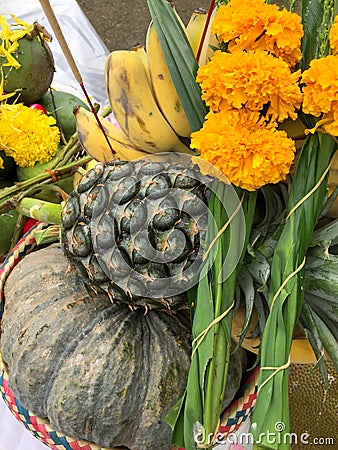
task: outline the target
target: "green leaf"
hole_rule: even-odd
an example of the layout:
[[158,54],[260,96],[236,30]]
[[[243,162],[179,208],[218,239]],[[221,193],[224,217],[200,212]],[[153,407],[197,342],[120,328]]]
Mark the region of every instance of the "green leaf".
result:
[[175,12],[167,0],[148,0],[148,5],[168,67],[176,89],[193,131],[199,130],[202,126],[208,110],[201,98],[201,91],[199,86],[196,81],[196,77],[198,65],[184,31],[177,17]]
[[181,447],[184,443],[184,425],[182,411],[184,407],[185,397],[185,393],[179,400],[174,407],[171,408],[164,418],[165,422],[167,422],[171,427],[173,431],[172,438],[172,444],[177,445],[175,446]]
[[238,275],[238,279],[237,281],[244,295],[245,303],[245,318],[239,340],[238,345],[240,346],[246,336],[252,315],[253,310],[254,306],[255,294],[255,287],[253,282],[252,277],[249,271],[245,265],[243,265]]
[[252,277],[254,278],[255,282],[259,284],[258,291],[265,291],[266,287],[270,274],[270,265],[264,254],[259,251],[255,249],[254,256],[251,261],[247,264],[247,268],[250,272]]
[[330,195],[327,201],[326,202],[321,215],[323,217],[325,217],[336,201],[338,197],[338,186],[336,186],[332,193]]
[[[273,255],[271,270],[271,279],[269,293],[270,313],[268,317],[262,338],[261,347],[261,370],[259,380],[260,392],[253,415],[252,421],[258,425],[253,431],[256,438],[267,430],[271,430],[277,422],[283,422],[286,426],[284,433],[289,433],[289,414],[287,365],[289,358],[294,329],[301,313],[304,297],[304,259],[307,253],[318,218],[322,210],[326,194],[327,175],[324,175],[333,155],[336,151],[337,145],[330,136],[314,134],[308,137],[304,145],[299,159],[295,176],[291,188],[289,199],[288,214]],[[329,346],[329,330],[323,322],[324,327],[320,335],[322,342]],[[268,448],[278,449],[289,448],[269,443],[267,439],[263,437],[262,445]],[[335,356],[334,346],[330,345],[330,352]]]
[[314,330],[318,337],[320,342],[327,352],[333,363],[337,371],[338,369],[338,344],[337,339],[335,339],[331,332],[324,322],[320,318],[307,304],[304,304],[302,313],[306,321],[312,325],[308,329]]
[[312,243],[311,245],[327,246],[334,245],[338,243],[338,219],[336,219],[329,224],[315,230],[312,237]]
[[318,58],[319,46],[319,35],[322,22],[323,18],[323,2],[316,0],[302,0],[302,20],[304,31],[304,35],[302,41],[302,51],[303,57],[301,63],[301,67],[302,71],[306,70],[309,67],[311,60]]
[[[208,366],[213,354],[213,335],[214,331],[212,328],[201,341],[198,338],[193,347],[193,354],[187,382],[186,399],[184,413],[184,442],[179,444],[187,450],[194,450],[195,446],[193,438],[194,431],[198,423],[203,423],[203,400],[205,393],[204,380]],[[197,338],[206,330],[214,318],[213,310],[214,311],[212,291],[206,275],[199,283],[197,293],[196,308],[192,328],[193,337]]]

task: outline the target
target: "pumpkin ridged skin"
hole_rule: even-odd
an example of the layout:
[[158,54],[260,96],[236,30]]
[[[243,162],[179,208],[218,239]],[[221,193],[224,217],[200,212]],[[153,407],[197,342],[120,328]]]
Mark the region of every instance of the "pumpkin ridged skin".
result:
[[9,372],[9,385],[24,407],[40,417],[46,417],[54,428],[64,434],[93,442],[104,447],[126,446],[132,450],[148,449],[155,450],[165,450],[171,447],[171,428],[161,420],[184,392],[190,361],[190,328],[188,319],[180,313],[170,315],[165,312],[150,311],[145,316],[142,310],[132,311],[124,304],[112,304],[105,294],[94,295],[74,272],[69,269],[67,260],[58,246],[51,246],[26,256],[11,273],[5,285],[5,308],[2,322],[1,351]]

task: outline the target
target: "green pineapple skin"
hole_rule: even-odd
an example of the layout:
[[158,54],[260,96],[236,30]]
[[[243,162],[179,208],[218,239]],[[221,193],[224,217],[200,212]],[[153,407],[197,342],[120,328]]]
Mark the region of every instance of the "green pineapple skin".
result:
[[201,262],[201,243],[206,233],[207,221],[207,203],[210,190],[211,178],[207,176],[202,176],[195,165],[187,168],[179,164],[137,161],[132,163],[114,162],[104,166],[100,164],[86,174],[66,202],[62,211],[62,227],[61,240],[63,249],[70,261],[95,290],[104,290],[112,300],[125,302],[133,309],[139,307],[147,309],[167,309],[174,310],[188,307],[186,292],[194,281]]

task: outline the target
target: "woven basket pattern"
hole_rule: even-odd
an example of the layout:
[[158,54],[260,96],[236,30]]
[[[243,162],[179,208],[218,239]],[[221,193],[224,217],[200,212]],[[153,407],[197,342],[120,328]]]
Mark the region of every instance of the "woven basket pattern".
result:
[[[45,419],[37,417],[22,406],[11,390],[9,377],[0,355],[0,391],[5,402],[18,421],[22,423],[36,438],[53,450],[115,450],[113,449],[106,449],[95,444],[69,437],[52,429],[49,423]],[[236,432],[245,420],[249,417],[253,410],[256,402],[257,392],[257,382],[259,370],[258,368],[253,371],[235,400],[232,403],[223,413],[219,430],[223,438],[232,433]],[[23,257],[32,251],[37,247],[34,236],[35,231],[44,229],[48,225],[38,223],[26,233],[6,258],[0,269],[0,320],[2,314],[4,303],[3,287],[8,276],[12,270]]]

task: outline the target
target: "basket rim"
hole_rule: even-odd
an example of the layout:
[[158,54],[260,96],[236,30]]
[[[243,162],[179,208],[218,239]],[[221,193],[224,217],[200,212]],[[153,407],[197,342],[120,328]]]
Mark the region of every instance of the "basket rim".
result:
[[[119,447],[109,448],[103,447],[91,442],[70,437],[53,429],[53,428],[46,419],[38,417],[22,406],[20,402],[13,393],[10,388],[10,378],[0,351],[0,391],[4,401],[17,420],[23,424],[35,437],[53,450],[59,450],[61,444],[65,450],[119,450]],[[236,397],[224,411],[221,416],[219,430],[223,437],[236,432],[245,421],[250,417],[256,403],[259,371],[259,366],[256,366],[251,372],[239,391]],[[33,251],[39,248],[34,237],[35,232],[47,228],[49,225],[40,222],[35,225],[21,238],[17,244],[8,255],[0,267],[0,324],[5,301],[4,296],[4,286],[7,278],[16,265],[27,255]]]

